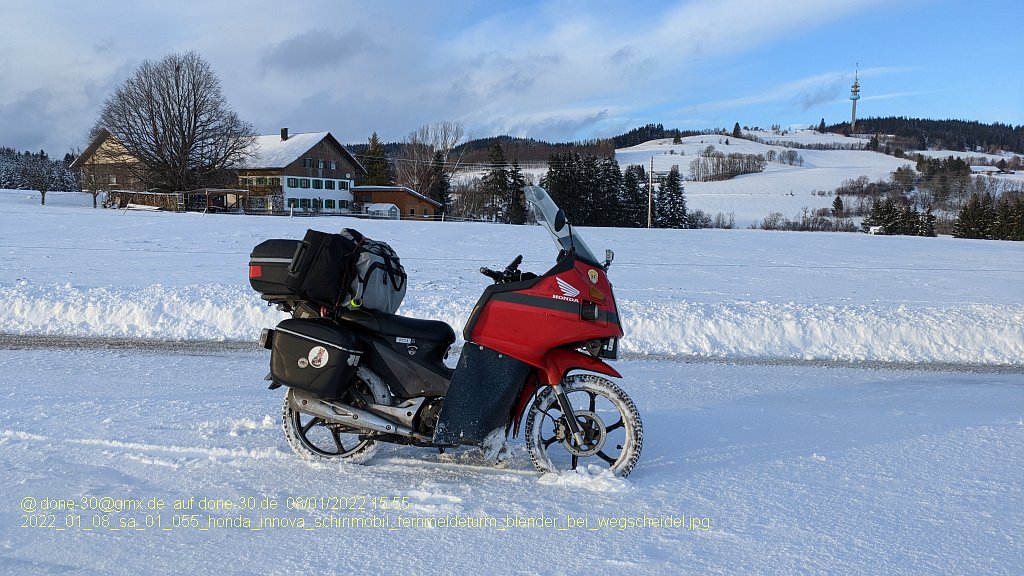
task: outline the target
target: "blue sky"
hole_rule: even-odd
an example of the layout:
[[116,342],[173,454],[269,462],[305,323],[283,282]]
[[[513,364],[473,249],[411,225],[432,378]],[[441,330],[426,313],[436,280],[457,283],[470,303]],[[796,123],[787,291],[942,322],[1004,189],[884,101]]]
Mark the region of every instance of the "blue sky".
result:
[[1020,67],[1024,2],[1005,0],[980,2],[910,0],[563,1],[496,2],[459,0],[404,2],[300,1],[105,1],[9,0],[4,3],[5,34],[0,37],[0,145],[59,153],[81,148],[105,98],[145,59],[158,59],[169,53],[195,49],[212,65],[233,108],[261,133],[331,130],[342,142],[364,142],[374,130],[385,140],[396,141],[422,125],[440,121],[461,121],[472,138],[508,134],[560,141],[612,136],[649,122],[685,129],[743,126],[804,125],[848,120],[854,67],[859,63],[862,93],[858,117],[896,115],[1024,124],[1024,75]]

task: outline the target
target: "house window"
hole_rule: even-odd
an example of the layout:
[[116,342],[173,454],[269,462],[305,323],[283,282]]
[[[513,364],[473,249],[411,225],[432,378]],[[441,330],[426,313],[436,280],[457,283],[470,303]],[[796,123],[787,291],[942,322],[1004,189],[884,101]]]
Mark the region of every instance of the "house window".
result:
[[268,184],[271,186],[280,186],[282,180],[278,177],[272,177],[268,179]]
[[339,181],[338,184],[338,189],[341,190],[348,190],[349,188],[349,181]]
[[319,169],[323,169],[324,167],[324,161],[322,160],[318,160],[318,167]]
[[239,180],[239,185],[240,187],[244,187],[248,186],[248,178],[240,177]]
[[324,207],[327,209],[335,209],[335,200],[331,199],[327,199],[325,200],[324,201]]
[[350,205],[349,201],[345,200],[338,200],[339,208],[344,209],[346,209],[350,207]]
[[293,198],[289,198],[287,202],[288,207],[290,208],[294,208],[299,206],[299,204],[298,199]]
[[330,169],[333,170],[337,170],[338,166],[336,161],[331,161],[330,164]]
[[267,178],[265,177],[259,177],[254,180],[256,180],[255,184],[258,186],[266,186],[267,184]]
[[323,187],[323,181],[319,179],[313,179],[312,182],[312,187],[315,189],[322,189]]
[[312,167],[313,163],[311,158],[303,158],[303,162],[302,167],[306,168],[311,167]]
[[297,178],[287,178],[287,186],[290,188],[297,188],[299,184]]
[[308,198],[304,198],[300,199],[300,207],[306,209],[310,208],[311,204],[311,200]]
[[415,213],[415,208],[409,208],[409,215],[414,215]]
[[301,178],[303,179],[299,179],[299,187],[302,188],[310,188],[310,179],[306,178]]
[[324,188],[328,190],[334,190],[335,188],[335,181],[331,180],[325,180],[324,183]]

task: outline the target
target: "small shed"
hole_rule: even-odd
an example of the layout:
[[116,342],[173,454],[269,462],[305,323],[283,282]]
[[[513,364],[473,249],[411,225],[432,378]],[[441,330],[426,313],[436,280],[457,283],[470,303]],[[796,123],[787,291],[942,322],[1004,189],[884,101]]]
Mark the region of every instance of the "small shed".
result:
[[366,210],[367,214],[376,218],[395,220],[400,220],[400,212],[397,206],[391,203],[375,203],[367,205]]

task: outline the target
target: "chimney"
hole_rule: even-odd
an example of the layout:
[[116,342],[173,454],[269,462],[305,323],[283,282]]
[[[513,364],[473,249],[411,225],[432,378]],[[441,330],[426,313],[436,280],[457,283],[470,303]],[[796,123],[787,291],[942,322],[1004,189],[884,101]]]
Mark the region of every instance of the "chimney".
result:
[[286,128],[281,128],[280,132],[282,141],[286,141],[288,138],[288,128],[284,127]]

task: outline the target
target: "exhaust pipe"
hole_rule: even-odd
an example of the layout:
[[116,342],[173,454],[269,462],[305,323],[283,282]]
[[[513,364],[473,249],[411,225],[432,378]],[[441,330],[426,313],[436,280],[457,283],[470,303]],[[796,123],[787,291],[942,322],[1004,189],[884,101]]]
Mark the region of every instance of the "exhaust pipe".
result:
[[328,402],[305,391],[295,388],[291,388],[291,399],[295,408],[302,412],[316,416],[326,421],[338,423],[357,428],[389,434],[394,434],[422,440],[430,440],[416,433],[411,429],[364,410],[345,404]]

